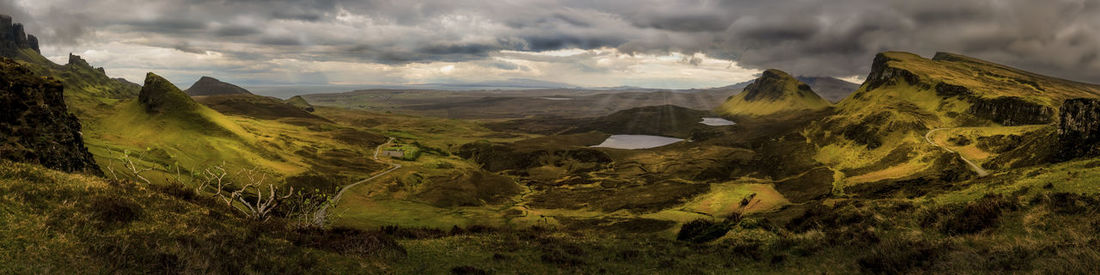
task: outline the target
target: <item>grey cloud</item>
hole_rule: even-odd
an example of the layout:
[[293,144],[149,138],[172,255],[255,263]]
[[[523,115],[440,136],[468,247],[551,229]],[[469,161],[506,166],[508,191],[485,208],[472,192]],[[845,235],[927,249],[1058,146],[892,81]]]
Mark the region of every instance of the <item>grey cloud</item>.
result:
[[225,26],[217,28],[214,32],[215,36],[229,37],[242,36],[258,34],[262,31],[255,27],[249,26],[244,26],[236,25],[234,26]]
[[[929,55],[937,51],[958,52],[1043,73],[1084,81],[1100,82],[1100,19],[1100,0],[1029,1],[1025,0],[937,0],[915,1],[891,0],[780,1],[731,0],[639,0],[607,1],[567,0],[494,1],[458,0],[399,1],[383,0],[355,1],[345,0],[275,1],[176,0],[154,1],[128,0],[46,0],[33,2],[34,8],[20,7],[9,0],[0,2],[0,12],[29,17],[28,30],[45,34],[43,43],[79,43],[82,39],[117,40],[140,37],[143,43],[190,51],[199,49],[219,51],[244,60],[287,58],[353,61],[395,64],[418,62],[483,60],[502,50],[540,51],[573,48],[591,49],[609,46],[629,53],[696,52],[737,61],[739,65],[751,68],[780,68],[797,74],[845,76],[866,74],[874,54],[886,50],[904,50]],[[180,47],[180,41],[188,41],[187,47]]]

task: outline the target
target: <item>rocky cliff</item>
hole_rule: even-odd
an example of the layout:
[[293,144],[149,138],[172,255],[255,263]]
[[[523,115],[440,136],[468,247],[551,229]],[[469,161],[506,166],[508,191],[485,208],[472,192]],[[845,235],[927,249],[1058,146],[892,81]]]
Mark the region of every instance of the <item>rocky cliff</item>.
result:
[[1100,155],[1100,100],[1096,99],[1087,99],[1083,98],[1066,100],[1062,106],[1059,115],[1060,120],[1059,125],[1059,140],[1062,145],[1061,159],[1070,159],[1083,156],[1091,156]]
[[0,15],[0,55],[10,58],[17,57],[19,49],[31,49],[36,52],[40,52],[38,40],[35,36],[26,34],[23,25],[18,23],[13,23],[12,17],[7,15]]
[[69,172],[77,172],[82,171],[97,174],[101,173],[93,158],[84,145],[81,132],[81,126],[76,117],[70,113],[63,99],[63,85],[56,80],[35,75],[29,69],[9,59],[3,58],[0,62],[0,158],[19,162],[36,163],[51,168]]
[[1019,97],[999,97],[994,99],[972,98],[970,100],[972,104],[968,111],[977,117],[989,120],[1005,126],[1031,125],[1038,124],[1046,124],[1052,122],[1054,116],[1054,112],[1053,108],[1030,102]]

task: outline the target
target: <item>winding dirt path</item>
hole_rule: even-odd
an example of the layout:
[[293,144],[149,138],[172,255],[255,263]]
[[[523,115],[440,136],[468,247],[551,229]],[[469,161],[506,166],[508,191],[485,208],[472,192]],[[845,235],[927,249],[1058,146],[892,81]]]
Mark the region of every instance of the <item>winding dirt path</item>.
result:
[[[979,177],[984,177],[990,174],[989,172],[973,162],[971,160],[967,159],[960,154],[958,154],[960,159],[961,159],[968,165],[970,169],[977,173]],[[933,133],[942,130],[954,129],[952,128],[935,128],[937,129],[930,130],[924,137],[928,143],[947,151],[951,153],[957,153],[957,152],[939,144],[935,143],[931,137]]]
[[[371,181],[398,169],[402,167],[402,164],[390,163],[386,163],[392,166],[384,171],[354,183],[347,185],[340,189],[336,196],[331,199],[326,206],[323,207],[315,213],[314,222],[319,225],[324,225],[325,221],[326,221],[328,209],[335,207],[342,196],[346,192],[357,185]],[[377,147],[372,158],[376,161],[382,162],[379,156],[382,149],[393,142],[395,139],[391,137],[385,142]]]

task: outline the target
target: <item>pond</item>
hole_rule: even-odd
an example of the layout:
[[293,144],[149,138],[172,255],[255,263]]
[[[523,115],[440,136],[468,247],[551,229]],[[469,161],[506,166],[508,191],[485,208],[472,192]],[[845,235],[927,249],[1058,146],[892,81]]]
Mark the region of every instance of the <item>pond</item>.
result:
[[736,123],[732,121],[723,118],[713,117],[704,117],[700,123],[710,126],[728,126],[735,125]]
[[644,149],[660,147],[682,141],[683,139],[659,136],[643,135],[612,135],[602,143],[592,147],[600,147],[620,149]]

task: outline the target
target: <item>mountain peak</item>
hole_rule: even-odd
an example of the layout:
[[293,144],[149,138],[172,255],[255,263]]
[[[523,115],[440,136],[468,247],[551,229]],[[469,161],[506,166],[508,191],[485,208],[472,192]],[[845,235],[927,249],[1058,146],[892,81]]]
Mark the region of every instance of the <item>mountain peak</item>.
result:
[[153,113],[162,113],[188,111],[192,111],[198,108],[197,103],[167,80],[154,73],[149,72],[146,77],[144,84],[139,95],[139,101],[145,108],[146,112]]
[[745,101],[776,100],[781,98],[786,94],[792,92],[797,92],[790,89],[792,85],[798,91],[806,91],[813,93],[810,87],[785,72],[775,69],[768,69],[762,73],[762,75],[751,84],[744,89],[745,97]]
[[195,96],[225,95],[232,94],[252,94],[250,91],[235,85],[221,81],[215,78],[207,76],[203,76],[184,92],[188,95]]
[[763,72],[761,76],[748,85],[741,93],[731,97],[719,108],[719,112],[729,115],[738,116],[766,116],[804,111],[815,111],[828,108],[831,104],[815,93],[810,86],[800,81],[789,74],[780,70],[770,69]]

